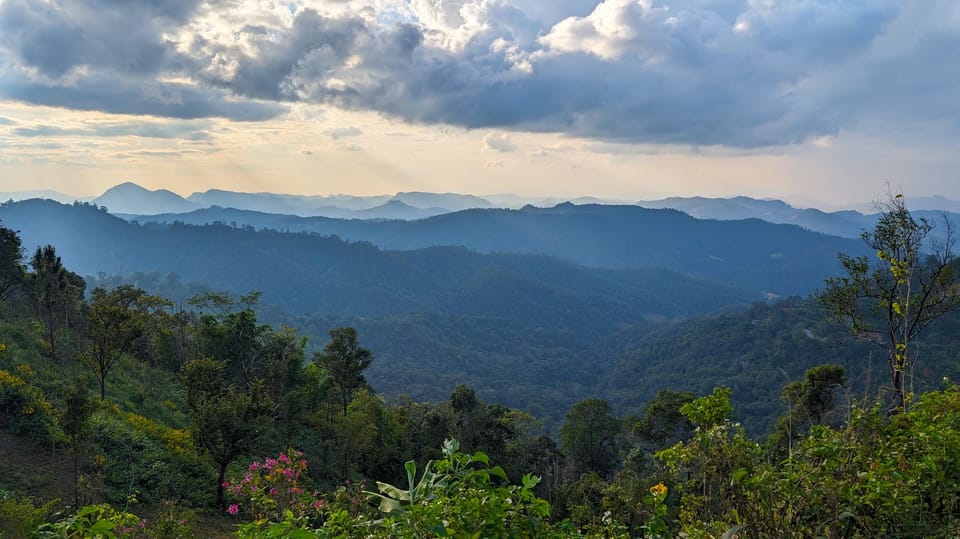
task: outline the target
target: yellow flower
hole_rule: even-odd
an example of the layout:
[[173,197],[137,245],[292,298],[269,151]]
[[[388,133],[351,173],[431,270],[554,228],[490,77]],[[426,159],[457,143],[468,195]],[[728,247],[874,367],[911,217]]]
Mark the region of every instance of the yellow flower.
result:
[[662,483],[658,483],[654,485],[649,489],[652,495],[656,497],[664,496],[667,492],[667,487]]

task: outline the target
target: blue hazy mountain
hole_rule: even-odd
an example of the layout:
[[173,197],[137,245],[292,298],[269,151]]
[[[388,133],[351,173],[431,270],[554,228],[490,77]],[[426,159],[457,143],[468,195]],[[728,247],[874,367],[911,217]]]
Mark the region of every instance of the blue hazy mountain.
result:
[[[650,208],[670,208],[679,210],[697,218],[727,220],[755,218],[774,223],[794,224],[810,230],[838,236],[853,238],[859,237],[864,230],[872,230],[877,220],[877,212],[875,207],[867,205],[868,213],[851,210],[827,212],[814,208],[796,208],[780,200],[770,199],[758,199],[742,196],[728,198],[686,197],[672,197],[658,200],[638,201],[638,205]],[[936,224],[944,214],[954,222],[959,222],[960,202],[938,196],[908,198],[907,203],[914,217],[923,217]]]
[[774,223],[794,224],[810,230],[845,237],[859,237],[862,230],[872,228],[875,218],[850,210],[827,212],[813,208],[804,209],[796,208],[780,200],[764,200],[741,196],[729,198],[685,197],[673,197],[657,200],[638,201],[638,205],[650,208],[670,208],[679,210],[696,218],[725,220],[755,218]]
[[107,207],[110,212],[128,214],[154,214],[184,212],[196,209],[197,205],[166,189],[149,190],[131,182],[125,182],[112,187],[91,201],[95,205]]
[[198,207],[216,206],[257,211],[267,213],[287,214],[301,216],[316,216],[365,219],[414,219],[469,208],[490,208],[491,203],[477,196],[448,193],[401,192],[394,195],[358,196],[346,195],[311,196],[264,193],[241,193],[216,189],[195,193],[186,198]]
[[148,272],[176,273],[185,281],[208,283],[237,293],[262,290],[265,300],[294,312],[362,316],[382,316],[408,312],[434,312],[494,316],[519,320],[538,320],[540,324],[617,325],[649,319],[674,319],[760,298],[760,292],[689,277],[655,268],[613,269],[587,268],[545,256],[476,253],[460,247],[437,247],[407,251],[386,251],[367,243],[349,243],[336,238],[217,225],[207,226],[174,225],[148,226],[131,223],[89,205],[66,206],[50,201],[31,200],[0,205],[0,221],[20,231],[26,250],[48,243],[54,245],[69,269],[84,275]]
[[214,207],[185,214],[144,217],[139,221],[176,222],[203,224],[216,222],[294,232],[310,232],[352,241],[366,241],[385,249],[410,250],[436,246],[463,246],[481,253],[544,254],[584,266],[614,269],[652,267],[778,295],[807,294],[823,283],[823,279],[837,273],[836,254],[840,251],[858,254],[867,252],[861,241],[815,233],[797,226],[771,223],[757,219],[739,220],[701,220],[675,210],[608,205],[577,205],[566,203],[550,208],[527,207],[517,210],[495,209],[465,210],[412,221],[368,221],[274,215]]
[[83,201],[89,200],[89,197],[77,197],[52,190],[26,190],[22,191],[18,191],[0,192],[0,201],[19,201],[33,199],[47,199],[56,201],[64,204],[71,203],[78,200]]
[[395,195],[392,200],[401,202],[407,205],[420,209],[443,208],[449,211],[456,211],[477,208],[489,208],[494,206],[489,201],[477,196],[453,193],[406,192],[400,192]]

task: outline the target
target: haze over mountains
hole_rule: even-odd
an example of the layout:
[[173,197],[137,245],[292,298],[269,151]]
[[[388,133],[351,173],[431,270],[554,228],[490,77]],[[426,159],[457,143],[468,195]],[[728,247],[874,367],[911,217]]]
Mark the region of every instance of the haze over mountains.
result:
[[[443,399],[456,384],[471,384],[486,398],[526,409],[557,424],[559,411],[585,396],[607,396],[629,408],[641,405],[661,379],[682,369],[708,369],[721,355],[727,363],[749,345],[769,382],[754,390],[743,389],[743,370],[758,366],[716,367],[716,383],[735,383],[744,403],[776,401],[780,358],[764,355],[764,332],[755,332],[750,318],[709,319],[698,326],[727,345],[722,354],[697,367],[685,341],[696,338],[702,356],[710,340],[684,331],[688,319],[793,295],[807,296],[838,272],[837,252],[869,255],[862,240],[810,231],[816,223],[853,237],[875,217],[852,212],[800,211],[782,202],[738,197],[731,199],[679,198],[625,205],[564,203],[549,207],[494,208],[442,209],[483,204],[483,199],[455,194],[402,193],[394,197],[338,197],[348,218],[308,217],[217,206],[155,215],[111,215],[101,206],[124,204],[128,207],[184,209],[195,203],[167,191],[148,191],[131,184],[118,186],[93,203],[65,205],[45,199],[0,204],[0,222],[20,231],[28,255],[37,245],[54,244],[68,268],[90,278],[90,286],[131,283],[179,301],[205,290],[222,290],[238,295],[260,290],[263,320],[298,327],[319,347],[331,327],[354,326],[379,357],[368,377],[378,390],[425,399]],[[818,314],[812,311],[790,326],[774,328],[797,348],[816,341]],[[305,197],[208,191],[205,201],[307,203]],[[821,347],[783,367],[795,376],[825,353],[838,354],[820,339]],[[415,219],[358,218],[384,209],[439,214]],[[734,320],[752,336],[741,346],[723,327]],[[770,404],[755,415],[760,426]],[[687,388],[683,375],[671,382]]]
[[[40,244],[53,244],[69,269],[107,284],[112,276],[178,299],[199,291],[191,282],[237,295],[260,290],[268,320],[301,327],[314,343],[323,343],[326,330],[343,325],[357,326],[381,359],[371,373],[371,381],[422,398],[442,398],[458,383],[471,383],[488,396],[510,404],[553,413],[581,397],[604,391],[596,386],[618,334],[778,296],[806,294],[837,270],[836,252],[862,253],[863,243],[754,219],[734,221],[699,220],[678,211],[624,206],[562,204],[552,208],[470,209],[414,221],[343,220],[281,216],[229,209],[238,217],[276,220],[270,230],[231,224],[196,226],[179,223],[136,224],[118,218],[93,205],[62,205],[53,201],[31,200],[0,205],[0,222],[20,231],[28,253]],[[544,387],[541,373],[560,369],[570,375]],[[323,234],[277,231],[305,222]]]
[[[362,196],[344,195],[309,196],[268,193],[245,193],[213,189],[183,197],[165,189],[148,190],[130,181],[111,188],[96,198],[80,199],[52,191],[35,191],[0,194],[0,200],[23,200],[31,198],[44,198],[66,203],[78,200],[106,207],[111,213],[142,222],[181,222],[199,224],[221,222],[280,230],[334,233],[347,238],[368,240],[390,248],[397,247],[354,232],[332,230],[337,226],[313,218],[368,220],[418,220],[469,209],[519,209],[527,206],[550,207],[569,202],[575,204],[627,205],[658,209],[676,209],[699,219],[736,220],[753,218],[780,224],[793,224],[817,232],[851,238],[859,237],[861,231],[872,228],[877,212],[847,210],[827,212],[814,208],[798,208],[776,199],[757,199],[745,196],[725,198],[690,197],[672,197],[656,200],[627,201],[582,197],[570,199],[551,197],[525,197],[507,194],[480,196],[452,193],[402,192],[391,195]],[[944,211],[955,221],[960,214],[960,203],[940,196],[908,198],[908,204],[916,216],[937,220]]]

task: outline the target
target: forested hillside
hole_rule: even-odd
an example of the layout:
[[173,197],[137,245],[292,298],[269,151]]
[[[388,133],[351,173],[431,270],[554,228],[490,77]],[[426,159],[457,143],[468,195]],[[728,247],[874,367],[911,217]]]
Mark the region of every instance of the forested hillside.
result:
[[[483,255],[462,248],[439,247],[410,251],[385,251],[366,243],[347,243],[340,239],[227,226],[137,226],[86,205],[63,206],[49,202],[32,201],[0,207],[0,218],[22,230],[27,244],[54,243],[65,262],[83,275],[94,276],[90,286],[132,284],[182,303],[197,292],[224,290],[235,295],[262,292],[257,310],[264,321],[300,328],[310,339],[308,350],[317,350],[330,327],[357,326],[380,359],[367,375],[375,388],[389,395],[406,394],[418,399],[441,400],[458,384],[470,384],[485,399],[524,409],[543,419],[550,430],[558,428],[565,408],[588,395],[608,398],[621,410],[635,411],[662,386],[705,392],[715,384],[733,385],[740,417],[753,432],[766,432],[780,411],[776,396],[780,383],[801,375],[804,369],[827,360],[847,366],[854,389],[866,388],[865,346],[844,345],[841,333],[827,325],[815,304],[792,301],[701,319],[695,317],[723,308],[741,308],[762,298],[757,290],[735,288],[654,269],[614,270],[590,269],[543,256]],[[810,264],[837,268],[835,252],[819,255],[840,240],[787,227],[772,227],[770,231],[826,242],[811,245]],[[531,214],[594,214],[604,207],[560,207],[550,210],[525,210]],[[691,219],[675,212],[654,212],[695,228],[718,223]],[[923,384],[938,380],[935,370],[915,373]],[[664,258],[677,257],[676,250],[660,241]],[[750,231],[756,221],[731,223]],[[526,213],[493,213],[514,220]],[[636,257],[628,248],[621,257]]]
[[[569,406],[553,438],[533,415],[482,400],[469,386],[458,386],[439,402],[378,398],[364,376],[382,359],[369,351],[364,329],[333,327],[323,347],[310,355],[296,329],[263,325],[254,310],[257,294],[236,298],[208,291],[193,298],[187,311],[131,285],[87,290],[84,281],[64,264],[53,247],[38,248],[23,266],[16,233],[0,227],[0,445],[6,454],[0,479],[0,530],[12,537],[311,537],[517,536],[610,538],[688,536],[805,537],[827,530],[831,536],[947,537],[958,530],[955,456],[960,454],[959,393],[954,385],[929,392],[891,418],[837,365],[820,365],[773,382],[770,365],[782,360],[791,373],[805,368],[782,353],[806,354],[802,340],[836,342],[838,335],[811,322],[814,306],[800,299],[668,327],[638,339],[623,331],[619,347],[638,350],[621,361],[605,383],[646,382],[652,398],[645,400],[643,383],[623,391],[637,412],[626,416],[601,398],[586,398]],[[925,370],[948,373],[941,360],[956,351],[956,319],[951,319],[928,342],[948,354],[923,358]],[[737,421],[741,400],[750,403],[745,418],[755,422],[754,412],[780,416],[769,437],[749,437]],[[704,391],[653,390],[656,384],[709,387],[708,377],[735,386]],[[765,392],[752,392],[743,378],[752,374],[756,385],[768,388],[766,408],[756,407]],[[700,354],[715,356],[694,370],[686,362]]]
[[442,245],[461,245],[482,253],[521,253],[544,254],[585,266],[616,269],[657,268],[782,296],[809,293],[836,271],[835,256],[837,252],[866,253],[858,240],[828,236],[791,225],[774,224],[755,219],[731,221],[698,220],[676,210],[655,210],[632,206],[562,204],[552,208],[526,207],[520,210],[479,209],[462,211],[414,221],[368,221],[284,216],[221,208],[212,208],[188,213],[145,217],[143,221],[180,222],[202,224],[216,222],[284,231],[305,231],[357,241],[368,241],[382,248],[406,250]]

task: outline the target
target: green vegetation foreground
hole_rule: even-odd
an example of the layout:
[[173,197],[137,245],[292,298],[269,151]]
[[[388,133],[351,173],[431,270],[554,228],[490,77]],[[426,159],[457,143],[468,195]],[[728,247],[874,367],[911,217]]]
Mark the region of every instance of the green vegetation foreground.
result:
[[[444,403],[387,402],[375,395],[362,374],[375,359],[352,328],[333,329],[328,345],[308,362],[304,342],[293,329],[258,324],[253,309],[257,294],[234,299],[220,293],[196,297],[193,311],[173,310],[169,302],[129,286],[85,294],[85,282],[63,266],[53,247],[39,248],[25,268],[17,234],[2,228],[0,280],[0,445],[8,457],[0,474],[0,537],[192,537],[236,534],[247,537],[953,537],[960,532],[960,390],[952,383],[917,397],[897,382],[916,356],[903,355],[899,340],[890,345],[892,394],[874,403],[850,399],[844,368],[828,365],[813,368],[781,391],[788,410],[765,439],[752,439],[734,419],[730,388],[718,388],[706,396],[664,389],[637,416],[617,417],[608,402],[590,398],[571,406],[554,442],[529,414],[482,402],[472,389],[460,385]],[[910,285],[912,277],[885,250],[877,276],[894,267],[894,286]],[[921,306],[907,294],[879,306],[899,316]],[[955,300],[955,284],[942,280],[946,300]],[[875,317],[863,300],[852,305]]]

